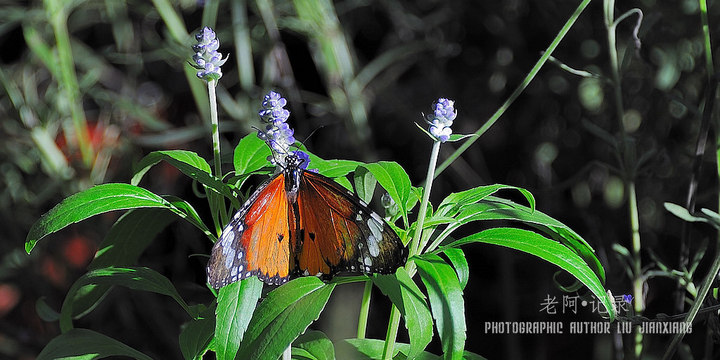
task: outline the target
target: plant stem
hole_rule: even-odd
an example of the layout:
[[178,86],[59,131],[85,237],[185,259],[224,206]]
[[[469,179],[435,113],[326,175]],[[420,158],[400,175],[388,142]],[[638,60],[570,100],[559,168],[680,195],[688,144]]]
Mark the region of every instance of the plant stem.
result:
[[[409,258],[420,253],[426,244],[421,244],[423,228],[433,181],[441,142],[437,139],[433,144],[431,153],[426,181],[417,221],[414,237],[410,244]],[[394,305],[391,311],[391,319],[388,325],[388,330],[386,335],[385,346],[383,350],[383,359],[389,359],[394,351],[394,346],[399,326],[400,318],[400,313]],[[410,260],[406,266],[407,274],[412,278],[415,273],[415,264]]]
[[364,339],[366,335],[367,323],[368,322],[369,308],[371,296],[371,292],[373,284],[371,280],[366,280],[365,283],[363,295],[358,322],[357,337],[359,339]]
[[[630,147],[632,145],[628,139],[623,120],[624,116],[624,109],[622,95],[622,89],[616,39],[616,27],[618,23],[614,18],[614,0],[605,0],[603,5],[605,25],[607,30],[609,58],[612,72],[614,96],[616,107],[616,115],[620,132],[619,147],[621,167],[624,171],[624,179],[628,193],[629,211],[632,243],[633,265],[633,286],[634,308],[636,315],[640,315],[644,310],[644,299],[643,295],[644,279],[642,275],[641,248],[641,242],[639,228],[638,204],[635,183],[635,160]],[[642,352],[643,334],[636,328],[634,338],[635,342],[634,351],[635,358],[639,359]],[[618,20],[626,18],[632,12],[626,12]]]
[[459,148],[437,167],[436,176],[443,172],[448,167],[459,157],[502,116],[509,107],[520,95],[534,78],[557,47],[574,23],[590,2],[590,0],[584,0],[578,6],[575,11],[570,17],[533,67],[528,74],[508,98],[500,107],[474,134],[477,135],[467,139]]
[[441,141],[434,141],[431,153],[428,170],[425,183],[425,188],[423,192],[423,198],[421,202],[413,240],[411,241],[410,257],[420,253],[426,244],[422,243],[422,233],[431,191],[433,180],[435,177],[435,173]]
[[[219,125],[217,108],[216,89],[217,80],[212,80],[207,82],[209,96],[210,112],[213,149],[213,154],[214,174],[217,178],[221,179],[223,176],[221,165],[220,140],[219,133]],[[209,191],[208,193],[217,235],[221,233],[222,224],[227,224],[228,220],[228,215],[225,209],[224,198],[215,192]],[[220,214],[220,221],[218,223],[217,214]]]
[[82,105],[79,86],[77,79],[71,45],[70,38],[67,27],[67,16],[66,5],[63,1],[57,0],[45,0],[44,3],[49,20],[52,26],[56,41],[57,49],[60,78],[57,80],[61,89],[64,90],[64,94],[69,105],[76,140],[82,156],[83,163],[87,168],[91,168],[94,158],[93,150],[90,142],[86,120]]
[[216,88],[216,80],[212,80],[208,82],[208,88],[210,107],[210,111],[212,128],[213,155],[215,176],[222,177],[220,150],[219,129],[219,125],[217,109]]
[[[633,282],[633,298],[635,299],[634,306],[635,313],[638,315],[644,311],[644,299],[643,295],[644,279],[642,275],[642,265],[640,253],[641,245],[639,230],[639,225],[638,208],[635,184],[631,179],[627,184],[628,192],[629,208],[631,228],[632,238],[633,272],[634,277]],[[642,345],[643,335],[640,331],[636,329],[635,338],[635,358],[639,359],[642,352]]]
[[[701,128],[700,136],[707,136],[702,133],[709,125],[716,93],[718,83],[714,78],[714,65],[712,55],[712,50],[707,11],[707,5],[706,0],[699,0],[700,12],[704,38],[707,84],[705,106],[703,113],[703,121]],[[684,321],[689,324],[693,322],[709,291],[714,280],[720,271],[720,233],[718,233],[716,243],[716,254],[710,269],[704,280],[696,297]],[[670,359],[674,354],[677,346],[684,337],[684,333],[681,332],[674,335],[664,354],[663,359]],[[720,178],[720,147],[720,135],[716,137],[716,157],[717,176]],[[718,207],[720,210],[720,196],[719,194]],[[700,149],[701,145],[697,145],[696,152]],[[699,171],[693,174],[699,176]],[[688,196],[695,195],[691,192]],[[705,146],[702,144],[703,151]]]
[[394,352],[394,347],[396,339],[399,326],[400,318],[400,313],[398,309],[394,306],[392,306],[390,318],[388,325],[387,333],[383,350],[382,360],[391,360]]

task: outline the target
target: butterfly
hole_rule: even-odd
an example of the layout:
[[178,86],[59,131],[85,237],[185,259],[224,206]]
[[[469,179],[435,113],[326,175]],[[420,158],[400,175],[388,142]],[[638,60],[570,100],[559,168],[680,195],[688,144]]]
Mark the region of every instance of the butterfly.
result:
[[232,218],[213,247],[207,267],[208,282],[214,288],[220,288],[226,285],[255,275],[267,284],[280,285],[297,276],[315,275],[327,279],[339,273],[355,274],[392,273],[407,260],[407,250],[398,236],[383,219],[362,200],[330,178],[301,168],[308,161],[294,152],[290,152],[286,157],[286,165],[280,172],[258,187]]

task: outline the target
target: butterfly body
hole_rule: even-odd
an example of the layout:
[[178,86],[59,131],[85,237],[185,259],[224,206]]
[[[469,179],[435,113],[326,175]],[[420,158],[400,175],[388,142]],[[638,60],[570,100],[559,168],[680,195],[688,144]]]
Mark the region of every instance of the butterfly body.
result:
[[391,273],[407,259],[407,251],[399,238],[386,222],[365,203],[351,192],[341,186],[330,178],[302,169],[303,160],[291,153],[287,158],[287,166],[279,173],[260,186],[231,219],[213,248],[207,270],[209,282],[215,289],[254,275],[268,284],[279,285],[296,276],[314,275],[328,278],[340,273],[356,274],[369,273]]

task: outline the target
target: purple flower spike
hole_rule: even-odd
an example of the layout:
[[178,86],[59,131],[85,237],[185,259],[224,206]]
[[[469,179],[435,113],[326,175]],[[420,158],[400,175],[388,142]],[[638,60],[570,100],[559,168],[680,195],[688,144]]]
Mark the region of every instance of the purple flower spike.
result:
[[218,51],[219,47],[219,42],[214,31],[210,27],[205,27],[195,36],[198,43],[193,46],[193,51],[196,52],[193,58],[194,63],[190,64],[199,70],[196,74],[198,78],[208,81],[213,80],[218,80],[222,75],[221,67],[227,60],[227,56],[224,60]]
[[426,120],[429,125],[429,132],[437,139],[441,142],[446,142],[452,133],[451,127],[457,115],[457,110],[454,109],[454,101],[444,98],[440,98],[433,104],[433,114],[427,116]]
[[[289,147],[295,143],[294,132],[287,123],[290,113],[284,106],[288,103],[278,92],[270,91],[264,98],[262,104],[262,108],[258,113],[261,119],[266,125],[264,130],[260,129],[258,132],[258,137],[266,142],[272,150],[274,155],[271,160],[282,166],[287,166],[285,159],[290,154]],[[309,157],[304,163],[305,168],[309,162]]]

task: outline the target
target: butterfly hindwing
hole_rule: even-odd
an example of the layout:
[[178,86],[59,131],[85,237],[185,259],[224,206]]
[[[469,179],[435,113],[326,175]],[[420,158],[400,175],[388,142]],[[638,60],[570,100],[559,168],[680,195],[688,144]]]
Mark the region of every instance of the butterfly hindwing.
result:
[[212,250],[210,262],[207,267],[208,281],[216,289],[228,284],[254,275],[269,284],[281,284],[289,279],[290,237],[288,218],[288,201],[285,189],[285,179],[283,174],[279,174],[257,189],[227,225]]
[[295,268],[299,273],[312,275],[323,274],[332,276],[338,273],[391,273],[406,260],[407,254],[400,239],[385,221],[354,194],[341,186],[330,178],[307,171],[298,170],[303,172],[299,179],[296,204],[291,207],[291,219],[297,218],[295,227],[290,230],[296,245],[291,251],[295,254],[296,261]]

